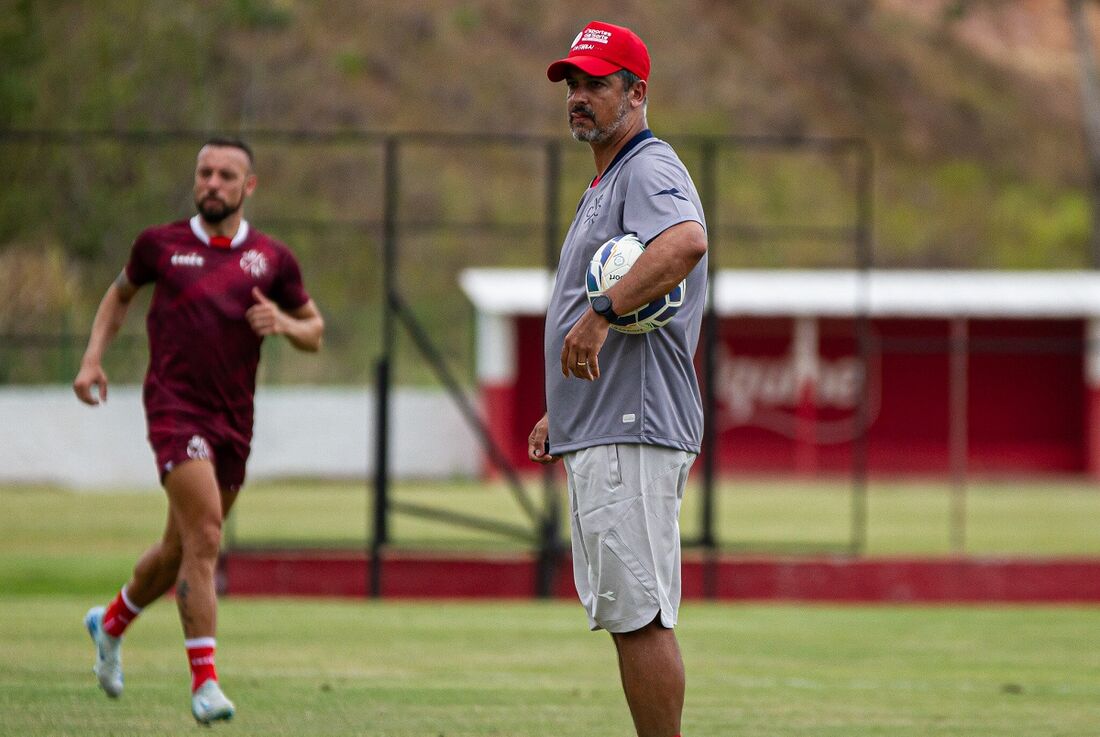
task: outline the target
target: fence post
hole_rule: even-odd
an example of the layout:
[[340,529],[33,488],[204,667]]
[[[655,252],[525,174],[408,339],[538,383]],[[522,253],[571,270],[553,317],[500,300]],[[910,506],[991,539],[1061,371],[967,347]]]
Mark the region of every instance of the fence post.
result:
[[368,590],[371,597],[378,598],[382,595],[383,558],[385,545],[389,542],[388,525],[389,501],[389,421],[391,374],[396,337],[393,296],[397,290],[396,282],[398,178],[398,142],[392,137],[386,137],[384,147],[384,193],[381,320],[382,346],[376,369],[375,402],[375,466],[373,520],[373,534],[369,554],[369,573]]
[[[559,533],[561,517],[561,504],[554,466],[545,466],[542,470],[544,513],[539,532],[539,551],[536,592],[539,597],[548,598],[553,595],[562,549]],[[553,140],[546,143],[546,182],[544,224],[544,260],[549,273],[556,271],[558,251],[561,245],[558,223],[560,205],[561,145],[559,141]]]
[[719,332],[713,292],[713,278],[716,268],[716,246],[719,240],[717,197],[717,148],[713,140],[707,139],[701,145],[702,184],[701,202],[708,224],[707,232],[708,246],[707,252],[708,264],[706,279],[708,298],[705,303],[703,326],[703,374],[704,396],[703,468],[700,542],[704,552],[704,596],[709,599],[717,598],[717,537],[715,533],[715,490],[718,444],[715,423],[716,385],[716,355]]
[[870,273],[873,266],[872,233],[873,203],[873,153],[869,143],[862,141],[858,147],[857,182],[857,217],[855,246],[858,270],[855,329],[861,367],[859,392],[856,416],[856,436],[853,451],[853,487],[851,507],[850,553],[858,556],[866,550],[867,526],[867,502],[870,407],[870,372],[872,364],[872,339],[870,327]]
[[949,376],[949,450],[951,474],[951,519],[950,539],[951,553],[962,556],[965,550],[967,479],[968,461],[968,389],[969,335],[969,325],[966,317],[959,316],[952,319],[950,323]]

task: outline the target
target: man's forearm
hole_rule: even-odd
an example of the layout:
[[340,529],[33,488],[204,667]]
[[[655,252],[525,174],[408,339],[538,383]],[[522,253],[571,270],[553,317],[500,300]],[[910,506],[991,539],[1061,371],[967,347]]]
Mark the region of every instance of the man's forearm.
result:
[[674,227],[651,242],[646,251],[616,285],[607,291],[607,296],[612,299],[613,308],[618,315],[627,314],[668,293],[688,275],[706,252],[706,239],[701,227],[693,222]]
[[99,364],[107,347],[119,332],[127,314],[130,300],[123,300],[117,286],[112,284],[105,294],[97,310],[90,333],[89,341],[82,359],[82,364]]
[[300,319],[287,315],[285,319],[283,333],[290,343],[299,350],[310,352],[317,352],[323,343],[324,322],[320,316],[309,317]]

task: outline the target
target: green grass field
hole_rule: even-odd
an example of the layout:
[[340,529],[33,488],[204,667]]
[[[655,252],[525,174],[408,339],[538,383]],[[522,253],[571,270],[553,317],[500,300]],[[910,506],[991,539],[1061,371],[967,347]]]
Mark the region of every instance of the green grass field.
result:
[[[974,483],[967,490],[966,507],[965,552],[974,555],[1020,555],[1025,556],[1100,555],[1100,486],[1083,482],[1034,482],[1030,483]],[[846,482],[738,480],[721,484],[716,503],[718,541],[728,550],[783,551],[847,550],[851,529],[851,488]],[[303,487],[288,495],[286,486],[261,484],[241,497],[234,533],[243,544],[269,537],[287,540],[363,539],[370,510],[365,485]],[[951,490],[947,485],[922,482],[872,484],[868,494],[866,555],[951,555]],[[395,489],[393,498],[438,508],[478,514],[499,521],[523,523],[522,513],[503,485],[456,482],[447,484],[402,484]],[[508,539],[395,514],[392,520],[394,544],[414,548],[505,548],[520,545]],[[685,540],[699,537],[701,511],[699,488],[689,485],[680,519]],[[530,484],[537,503],[541,487]]]
[[[1100,717],[1100,607],[1009,607],[778,606],[689,603],[683,607],[678,632],[689,672],[684,737],[743,735],[747,737],[1094,737]],[[428,737],[593,735],[627,737],[633,733],[617,679],[613,650],[606,633],[588,633],[580,606],[571,602],[429,603],[229,598],[221,604],[218,665],[224,686],[238,706],[238,718],[214,730],[239,735]],[[186,664],[173,604],[161,601],[145,613],[126,638],[127,693],[115,703],[100,694],[90,673],[92,649],[80,622],[86,608],[111,596],[163,522],[164,503],[159,493],[74,494],[45,488],[0,488],[0,648],[0,735],[179,735],[196,730],[188,710]],[[970,489],[968,543],[974,553],[1029,555],[1099,555],[1100,493],[1085,485],[1042,489],[1011,485]],[[838,487],[741,482],[724,489],[719,506],[725,543],[816,543],[846,536],[848,496]],[[258,484],[243,496],[234,530],[238,539],[362,540],[369,509],[361,485]],[[947,554],[948,495],[945,488],[902,485],[871,489],[868,553],[886,555]],[[519,522],[513,503],[501,486],[451,485],[399,487],[396,497]],[[394,518],[398,545],[502,549],[518,544],[417,519]],[[689,498],[684,521],[689,534],[696,511]]]
[[[1100,660],[1096,647],[1100,611],[1083,608],[935,608],[689,605],[683,608],[679,633],[689,676],[683,734],[689,737],[789,737],[1093,737],[1100,722]],[[383,737],[444,737],[593,735],[627,737],[632,734],[607,634],[586,632],[582,612],[572,603],[377,603],[342,601],[229,600],[220,608],[219,669],[223,685],[240,709],[234,722],[214,729],[241,736],[369,735]],[[174,609],[169,601],[153,606],[130,631],[125,650],[127,688],[121,699],[112,703],[99,692],[90,673],[92,650],[80,622],[89,597],[2,595],[1,600],[0,735],[178,735],[195,729],[188,710],[186,666]]]
[[[80,494],[43,487],[0,487],[0,591],[10,587],[35,593],[97,591],[107,582],[114,582],[164,525],[165,503],[158,490]],[[983,556],[1100,556],[1100,488],[1086,483],[974,484],[968,489],[964,553]],[[850,538],[851,494],[845,483],[742,480],[723,483],[716,504],[720,543],[728,551],[845,552]],[[271,541],[287,545],[364,546],[372,512],[365,483],[278,482],[253,484],[242,493],[227,534],[240,546]],[[951,556],[951,498],[948,486],[925,483],[875,483],[868,492],[866,556]],[[528,524],[508,490],[500,484],[456,483],[400,484],[393,491],[394,499],[517,525]],[[392,544],[405,549],[512,550],[530,549],[520,540],[404,515],[392,516]],[[699,536],[699,489],[688,487],[681,519],[685,541]]]

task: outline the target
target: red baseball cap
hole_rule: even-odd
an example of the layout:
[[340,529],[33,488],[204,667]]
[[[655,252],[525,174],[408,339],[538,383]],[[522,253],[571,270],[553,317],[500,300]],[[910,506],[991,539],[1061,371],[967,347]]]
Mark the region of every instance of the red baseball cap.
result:
[[568,56],[552,63],[547,70],[549,81],[558,82],[566,77],[569,66],[573,66],[590,75],[600,77],[610,75],[624,68],[644,80],[648,80],[650,69],[650,57],[644,42],[631,29],[593,20],[574,39]]

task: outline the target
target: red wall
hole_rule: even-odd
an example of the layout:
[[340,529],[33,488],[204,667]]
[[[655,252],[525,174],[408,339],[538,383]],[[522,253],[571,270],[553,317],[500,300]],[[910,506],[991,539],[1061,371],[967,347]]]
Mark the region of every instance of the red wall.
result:
[[[789,318],[746,319],[723,320],[717,373],[719,466],[724,471],[847,473],[852,469],[856,425],[855,402],[858,386],[858,349],[852,320],[819,320],[816,384],[798,386],[791,356],[795,320]],[[1087,471],[1085,432],[1087,399],[1082,344],[1085,330],[1083,320],[972,320],[967,324],[970,351],[967,366],[968,470],[989,473],[1073,473]],[[868,460],[871,471],[895,473],[947,473],[950,468],[950,322],[930,319],[872,320],[872,355],[869,388],[870,425],[867,441]],[[498,441],[521,470],[533,466],[526,459],[526,436],[543,411],[542,317],[517,318],[517,380],[515,386],[486,393],[486,410]]]

